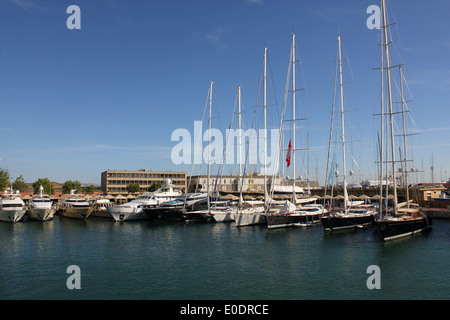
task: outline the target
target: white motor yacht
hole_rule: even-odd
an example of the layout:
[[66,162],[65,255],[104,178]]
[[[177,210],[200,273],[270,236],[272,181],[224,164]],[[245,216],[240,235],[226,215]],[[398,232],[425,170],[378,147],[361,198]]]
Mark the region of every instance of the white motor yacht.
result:
[[22,220],[26,212],[26,207],[23,201],[19,192],[13,193],[11,189],[11,192],[6,191],[5,190],[0,199],[0,221],[10,222],[14,223]]
[[40,186],[40,193],[38,196],[34,196],[29,202],[28,215],[30,219],[43,221],[52,219],[55,213],[55,209],[51,200],[48,195],[43,195],[43,188],[44,187]]
[[88,201],[84,198],[79,195],[76,195],[72,189],[69,197],[65,199],[61,202],[59,214],[67,218],[80,219],[86,220],[90,215],[92,213],[93,209]]
[[149,219],[149,216],[145,213],[144,208],[155,208],[162,203],[176,199],[176,198],[182,194],[179,190],[175,190],[171,187],[167,188],[161,188],[153,193],[148,193],[140,195],[135,199],[129,202],[119,205],[106,208],[115,221],[138,220]]
[[100,198],[96,199],[93,205],[93,209],[92,216],[108,218],[111,218],[111,214],[108,212],[108,208],[114,206],[114,202],[109,199],[105,198]]

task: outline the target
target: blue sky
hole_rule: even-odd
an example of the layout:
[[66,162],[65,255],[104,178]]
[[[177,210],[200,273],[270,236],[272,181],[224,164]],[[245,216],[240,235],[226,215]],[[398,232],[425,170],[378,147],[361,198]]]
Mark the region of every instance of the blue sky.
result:
[[[193,130],[193,121],[201,120],[210,81],[214,81],[215,104],[220,112],[221,127],[226,128],[230,122],[238,84],[242,86],[244,105],[249,123],[256,101],[264,44],[268,47],[272,85],[279,110],[282,104],[289,57],[292,31],[296,33],[297,45],[303,68],[306,126],[310,134],[310,174],[313,179],[317,171],[321,182],[324,176],[333,90],[338,29],[342,35],[345,56],[350,65],[345,92],[348,112],[352,139],[358,140],[352,148],[359,151],[358,162],[365,179],[375,179],[374,151],[379,120],[372,115],[379,112],[379,72],[371,69],[379,67],[379,32],[366,28],[367,6],[380,3],[374,0],[320,0],[316,1],[266,0],[168,0],[164,1],[86,0],[0,0],[0,167],[7,167],[13,179],[22,174],[28,183],[44,177],[61,182],[70,179],[88,183],[100,183],[100,172],[109,169],[190,171],[190,166],[173,164],[170,157],[171,150],[177,143],[170,140],[172,131],[178,128]],[[421,134],[414,137],[413,154],[416,167],[426,169],[417,179],[428,180],[431,155],[433,154],[436,180],[450,176],[450,122],[450,18],[450,2],[443,0],[391,0],[389,5],[391,21],[398,23],[392,30],[396,50],[401,56],[408,85],[413,101],[408,104],[411,115]],[[74,3],[81,8],[81,30],[68,30],[66,8]],[[304,164],[298,155],[299,176]]]

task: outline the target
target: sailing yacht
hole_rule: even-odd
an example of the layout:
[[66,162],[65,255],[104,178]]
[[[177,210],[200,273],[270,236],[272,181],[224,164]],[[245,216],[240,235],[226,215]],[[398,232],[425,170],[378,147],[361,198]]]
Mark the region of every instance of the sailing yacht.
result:
[[140,195],[135,199],[129,202],[115,206],[107,207],[107,210],[112,217],[116,221],[144,220],[151,218],[147,215],[145,209],[151,210],[157,208],[160,204],[175,200],[182,193],[178,190],[174,190],[169,179],[163,187],[153,192],[147,193]]
[[[265,211],[268,207],[269,200],[268,196],[267,187],[267,175],[266,173],[267,165],[267,109],[267,47],[264,48],[263,69],[263,106],[264,112],[264,204],[261,206],[251,208],[247,208],[240,210],[240,207],[235,215],[235,223],[236,227],[248,226],[253,225],[266,224],[266,218]],[[248,153],[251,150],[247,150]],[[241,188],[242,190],[242,183]]]
[[275,213],[266,215],[267,225],[269,229],[289,227],[306,227],[311,226],[317,224],[321,222],[321,218],[328,212],[321,204],[306,204],[302,206],[297,206],[287,200],[280,210]]
[[11,191],[9,193],[5,190],[0,199],[0,221],[16,223],[22,220],[27,210],[19,192],[13,193],[11,187]]
[[212,216],[215,222],[231,222],[235,220],[235,216],[238,211],[238,205],[240,204],[235,202],[237,201],[226,201],[224,204],[223,201],[216,201],[218,202],[212,204],[211,213]]
[[321,218],[322,224],[325,230],[330,231],[338,229],[358,228],[365,227],[374,223],[375,219],[374,215],[376,212],[369,207],[349,207],[347,188],[346,159],[345,137],[344,106],[343,85],[342,62],[342,58],[341,35],[338,35],[338,53],[337,66],[339,70],[339,76],[340,98],[339,105],[341,120],[340,118],[341,126],[342,151],[343,159],[343,179],[344,201],[344,207],[339,209],[333,208],[330,214]]
[[[201,221],[210,221],[214,220],[211,214],[210,179],[210,144],[208,144],[208,150],[207,179],[207,199],[206,208],[201,210],[185,210],[183,213],[183,217],[186,222]],[[211,141],[212,109],[213,86],[213,82],[211,80],[208,93],[209,103],[209,119],[208,124],[209,130],[208,128],[209,137],[208,141]]]
[[[396,170],[395,166],[396,162],[394,140],[393,111],[393,107],[391,83],[391,63],[389,51],[389,46],[391,42],[388,38],[388,27],[390,26],[388,22],[386,4],[385,0],[381,0],[381,9],[382,17],[381,38],[383,43],[384,51],[381,64],[382,78],[386,77],[386,86],[387,92],[386,111],[384,110],[385,106],[381,103],[381,128],[380,165],[380,176],[383,177],[383,163],[387,157],[383,152],[383,132],[385,115],[389,117],[390,154],[391,152],[390,163],[392,172],[393,186],[393,208],[383,207],[382,196],[380,202],[380,217],[376,223],[379,234],[382,240],[387,241],[413,235],[429,229],[433,226],[431,219],[422,214],[417,206],[412,208],[409,198],[408,181],[408,168],[406,136],[405,111],[405,102],[403,92],[403,81],[402,66],[399,64],[401,97],[403,132],[404,160],[402,160],[404,167],[406,194],[407,199],[405,208],[399,208],[397,195]],[[382,95],[382,103],[384,101]],[[382,195],[382,187],[380,189]]]
[[[315,202],[318,198],[312,197],[297,199],[295,182],[296,172],[296,121],[305,119],[296,119],[296,92],[301,90],[296,88],[296,71],[295,66],[296,60],[296,50],[295,33],[292,33],[292,39],[290,60],[288,74],[292,74],[292,88],[290,91],[292,95],[292,120],[286,120],[282,119],[282,121],[292,121],[292,140],[289,141],[289,146],[286,159],[288,168],[291,164],[291,150],[292,152],[292,173],[294,178],[292,180],[292,202],[287,201],[279,208],[271,208],[266,214],[267,228],[278,228],[298,226],[310,226],[320,222],[321,217],[327,212],[323,206],[318,204],[313,204],[310,202]],[[289,83],[289,76],[286,86],[284,111],[286,109],[286,105]]]
[[30,219],[42,221],[49,220],[53,218],[55,212],[55,208],[51,200],[48,195],[43,195],[43,188],[44,187],[40,186],[40,191],[39,195],[32,197],[29,203],[28,215]]

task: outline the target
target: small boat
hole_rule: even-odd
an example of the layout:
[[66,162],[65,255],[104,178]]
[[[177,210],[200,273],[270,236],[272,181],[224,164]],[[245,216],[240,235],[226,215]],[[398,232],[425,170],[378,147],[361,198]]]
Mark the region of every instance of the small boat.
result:
[[42,221],[53,219],[55,211],[56,211],[52,201],[48,195],[43,195],[43,188],[44,187],[40,186],[40,192],[39,196],[35,196],[29,201],[28,215],[30,219]]
[[22,220],[27,210],[25,205],[18,190],[15,193],[5,190],[0,199],[0,221],[15,223]]
[[85,220],[89,218],[93,210],[89,202],[84,198],[74,193],[75,190],[71,190],[70,196],[67,198],[61,201],[59,213],[60,215],[68,218]]
[[152,193],[147,193],[139,196],[135,199],[129,202],[119,205],[106,208],[115,221],[140,220],[144,220],[149,219],[149,215],[146,212],[146,210],[150,210],[156,208],[160,205],[173,200],[177,198],[180,194],[180,190],[175,190],[171,187],[169,187],[168,190],[161,188],[156,191]]

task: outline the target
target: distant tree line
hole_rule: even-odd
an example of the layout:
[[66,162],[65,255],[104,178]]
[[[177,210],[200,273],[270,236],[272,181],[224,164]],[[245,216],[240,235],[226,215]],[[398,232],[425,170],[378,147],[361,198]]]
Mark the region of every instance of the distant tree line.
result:
[[[19,190],[20,192],[24,192],[28,189],[28,185],[25,181],[22,175],[18,176],[12,183],[9,170],[5,168],[0,168],[0,190],[4,190],[7,188],[11,187],[15,190]],[[62,193],[69,194],[74,189],[76,194],[82,192],[86,194],[90,194],[95,193],[96,187],[92,184],[87,187],[82,187],[82,184],[78,181],[66,180],[62,187]],[[43,188],[43,193],[46,194],[53,195],[55,192],[54,188],[51,182],[48,178],[40,178],[32,183],[33,193],[37,195],[40,191],[40,186],[44,187]]]

